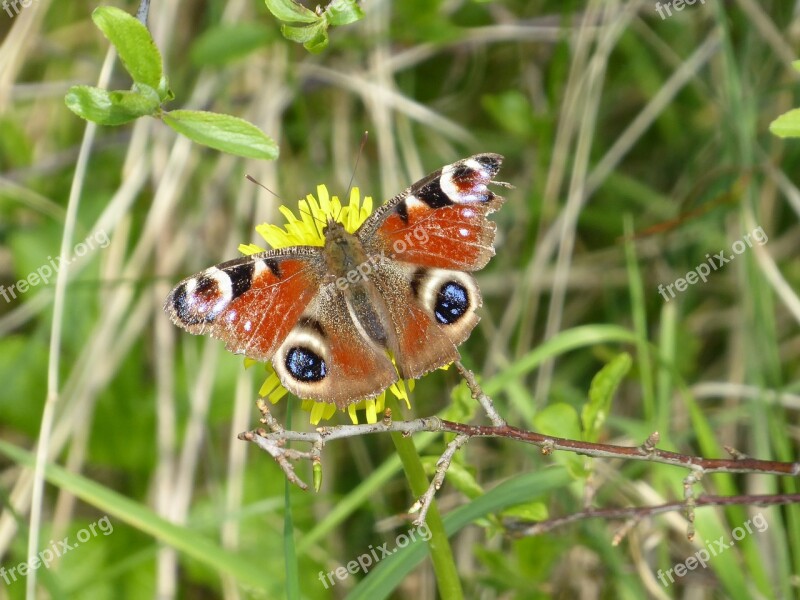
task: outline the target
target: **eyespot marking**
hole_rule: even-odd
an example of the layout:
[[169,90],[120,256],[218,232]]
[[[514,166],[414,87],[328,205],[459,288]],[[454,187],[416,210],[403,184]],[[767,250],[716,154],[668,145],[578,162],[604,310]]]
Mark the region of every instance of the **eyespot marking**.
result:
[[207,322],[212,322],[229,304],[233,295],[233,287],[230,277],[224,272],[213,266],[194,278],[187,280],[176,288],[173,294],[172,303],[175,314],[180,321],[187,325],[196,325]]
[[448,281],[441,286],[437,295],[434,310],[434,314],[438,322],[444,325],[450,325],[460,320],[469,310],[470,302],[469,294],[466,288],[460,283],[453,281]]
[[291,347],[286,354],[285,365],[288,372],[294,379],[306,383],[322,381],[327,375],[327,366],[323,358],[308,348],[300,347]]

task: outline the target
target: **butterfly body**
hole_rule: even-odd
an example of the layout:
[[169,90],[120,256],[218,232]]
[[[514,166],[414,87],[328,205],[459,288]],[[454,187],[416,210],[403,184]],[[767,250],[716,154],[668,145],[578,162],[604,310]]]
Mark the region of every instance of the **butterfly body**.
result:
[[332,218],[324,228],[324,246],[294,246],[256,254],[217,265],[181,282],[170,294],[163,307],[174,323],[190,332],[222,338],[230,351],[272,363],[284,387],[299,397],[334,403],[340,408],[377,395],[400,378],[416,378],[460,358],[457,348],[479,321],[475,311],[482,304],[479,289],[470,273],[483,267],[494,253],[495,225],[486,216],[501,206],[502,199],[486,188],[499,169],[503,157],[495,154],[479,154],[446,166],[424,178],[379,208],[353,234]]

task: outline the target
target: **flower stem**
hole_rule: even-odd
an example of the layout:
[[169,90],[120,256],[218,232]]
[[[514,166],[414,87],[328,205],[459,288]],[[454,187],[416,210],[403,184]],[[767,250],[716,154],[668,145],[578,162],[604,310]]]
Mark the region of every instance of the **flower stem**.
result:
[[[426,518],[426,523],[431,533],[428,543],[431,557],[440,597],[446,600],[457,599],[463,599],[463,593],[460,580],[446,532],[436,503],[433,499]],[[418,497],[425,493],[429,485],[421,460],[411,437],[397,432],[390,434],[401,461],[406,476],[414,496]],[[393,404],[392,409],[395,414],[399,414],[400,410],[398,403],[387,395],[387,404]]]

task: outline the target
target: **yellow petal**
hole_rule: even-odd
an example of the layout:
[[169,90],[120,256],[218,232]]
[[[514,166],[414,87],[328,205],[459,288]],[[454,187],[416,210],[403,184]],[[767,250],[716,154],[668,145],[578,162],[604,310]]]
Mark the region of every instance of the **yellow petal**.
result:
[[254,244],[240,244],[238,248],[239,252],[245,255],[250,255],[265,251],[264,249]]
[[324,416],[326,404],[321,402],[315,402],[311,410],[310,421],[312,424],[317,425]]
[[374,399],[369,399],[365,401],[366,407],[366,417],[367,423],[372,424],[377,423],[377,416],[376,407]]

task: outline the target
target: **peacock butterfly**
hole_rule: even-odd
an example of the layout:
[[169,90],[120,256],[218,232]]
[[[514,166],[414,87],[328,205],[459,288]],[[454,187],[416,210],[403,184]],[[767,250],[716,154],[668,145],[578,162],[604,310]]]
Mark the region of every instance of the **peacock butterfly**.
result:
[[225,341],[229,351],[272,364],[283,385],[296,396],[334,404],[340,408],[377,395],[398,380],[418,377],[461,358],[457,349],[480,320],[475,311],[483,302],[472,272],[483,268],[494,254],[495,224],[487,219],[504,201],[486,187],[499,170],[504,157],[486,152],[450,164],[425,177],[380,207],[353,234],[331,217],[324,229],[324,246],[296,246],[259,253],[222,263],[181,281],[168,296],[163,308],[174,323],[193,334],[207,334]]

